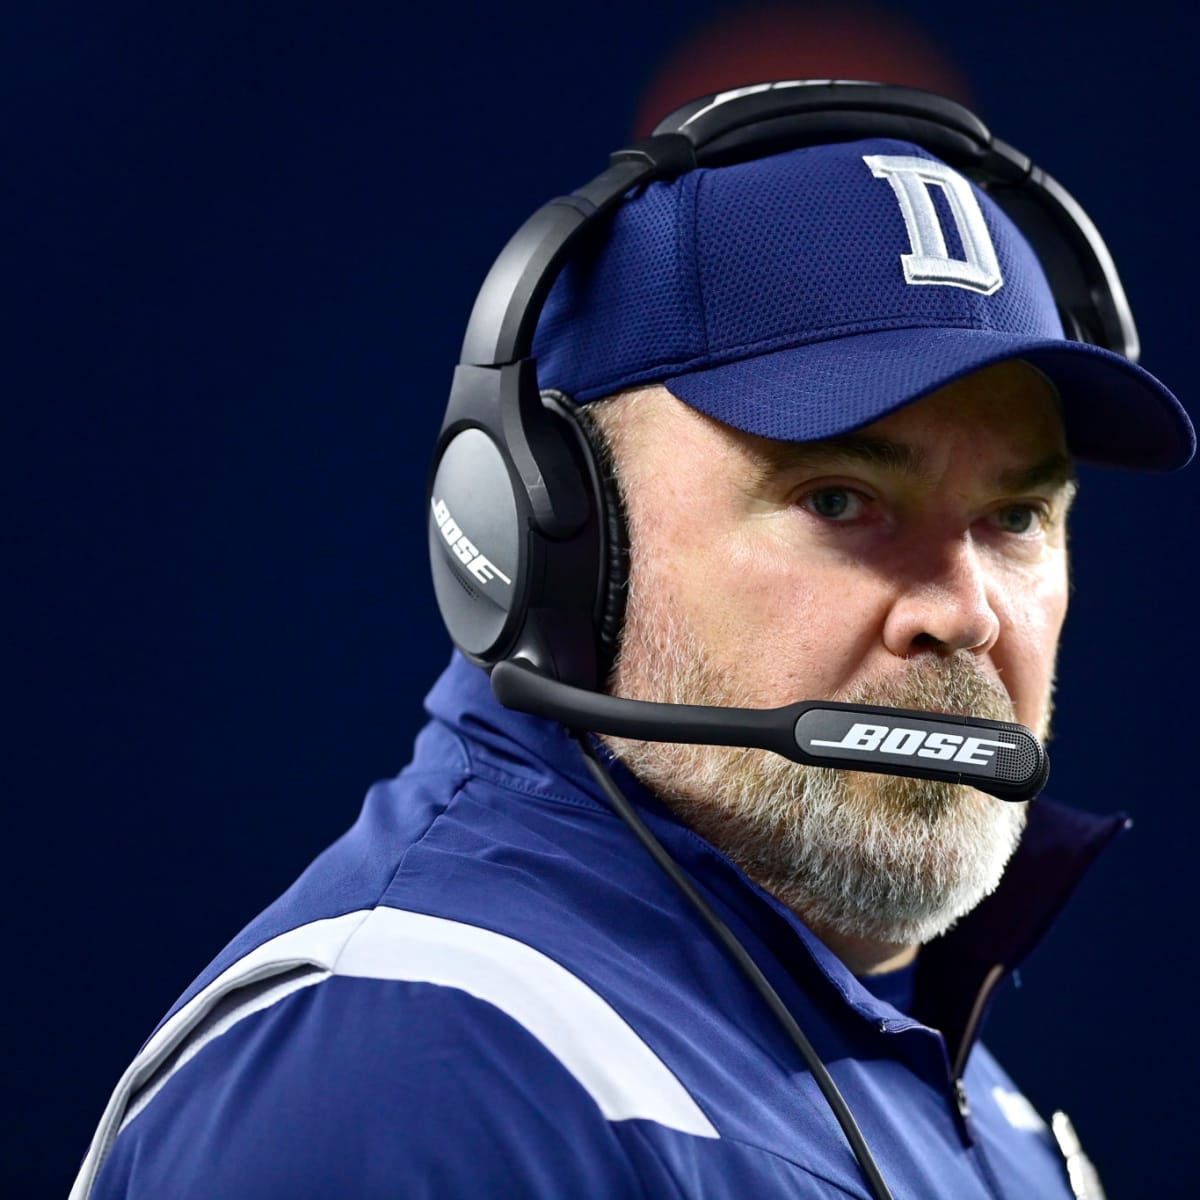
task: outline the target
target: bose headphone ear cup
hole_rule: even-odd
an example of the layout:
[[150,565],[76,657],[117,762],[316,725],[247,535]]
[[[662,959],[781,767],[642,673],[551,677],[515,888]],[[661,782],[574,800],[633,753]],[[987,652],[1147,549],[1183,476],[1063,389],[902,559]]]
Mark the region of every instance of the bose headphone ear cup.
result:
[[609,450],[586,407],[578,405],[566,394],[555,389],[542,389],[541,398],[547,409],[559,415],[572,430],[577,440],[590,480],[598,523],[602,536],[601,573],[597,583],[596,633],[597,639],[597,686],[603,688],[616,657],[624,624],[629,582],[629,543],[624,506]]

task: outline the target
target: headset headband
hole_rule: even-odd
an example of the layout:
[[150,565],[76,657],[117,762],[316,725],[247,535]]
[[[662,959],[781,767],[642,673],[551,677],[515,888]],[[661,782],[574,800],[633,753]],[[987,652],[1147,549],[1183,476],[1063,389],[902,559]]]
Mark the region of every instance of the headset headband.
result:
[[700,166],[723,166],[809,145],[875,136],[917,142],[986,189],[1028,238],[1047,275],[1069,337],[1101,346],[1136,362],[1141,350],[1133,318],[1113,260],[1093,223],[1068,192],[1021,153],[995,137],[975,115],[954,101],[922,90],[877,83],[837,81],[785,81],[740,88],[693,101],[666,117],[648,138],[612,153],[609,167],[582,188],[544,204],[512,236],[486,278],[472,310],[460,356],[461,364],[496,367],[528,359],[541,308],[562,264],[579,236],[634,188],[655,180],[669,180]]

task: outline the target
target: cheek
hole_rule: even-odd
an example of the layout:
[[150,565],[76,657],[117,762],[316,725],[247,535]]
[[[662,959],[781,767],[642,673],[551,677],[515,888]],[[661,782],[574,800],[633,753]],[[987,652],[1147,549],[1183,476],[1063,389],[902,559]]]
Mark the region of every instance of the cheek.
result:
[[771,540],[749,535],[706,548],[702,586],[689,594],[693,623],[714,658],[746,688],[756,705],[771,707],[801,699],[825,697],[844,687],[861,665],[866,646],[878,635],[876,614],[881,605],[870,580],[827,563],[801,558],[791,546],[776,546]]
[[1003,650],[998,645],[996,655],[1003,679],[1016,708],[1018,721],[1036,728],[1047,713],[1060,635],[1067,608],[1067,581],[1064,563],[1063,568],[1009,590],[1006,596],[1005,636]]
[[1055,569],[1017,589],[1016,603],[1021,625],[1032,644],[1056,648],[1067,610],[1068,585],[1065,561],[1055,564]]

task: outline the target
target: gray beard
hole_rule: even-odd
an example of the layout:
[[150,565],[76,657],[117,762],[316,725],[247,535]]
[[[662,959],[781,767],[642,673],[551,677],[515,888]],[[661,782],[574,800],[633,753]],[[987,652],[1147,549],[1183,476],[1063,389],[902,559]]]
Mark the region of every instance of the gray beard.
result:
[[[943,933],[995,889],[1024,829],[1027,805],[1000,801],[963,785],[805,766],[761,750],[640,742],[609,737],[608,744],[634,773],[685,821],[821,934],[827,932],[901,946],[923,944]],[[744,705],[752,702],[710,665],[697,639],[665,610],[657,611],[652,629],[631,599],[631,612],[613,681],[615,694],[678,703]],[[1010,721],[1015,719],[1008,695],[986,679],[966,654],[913,660],[900,686],[862,686],[831,699],[904,708],[929,709]]]

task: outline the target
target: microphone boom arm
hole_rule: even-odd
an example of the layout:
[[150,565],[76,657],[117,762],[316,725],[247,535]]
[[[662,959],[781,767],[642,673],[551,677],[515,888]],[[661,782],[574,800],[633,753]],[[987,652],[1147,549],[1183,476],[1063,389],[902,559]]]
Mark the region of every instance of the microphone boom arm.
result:
[[1038,738],[1023,725],[974,717],[821,701],[804,701],[771,710],[660,703],[628,699],[580,689],[552,679],[526,660],[518,658],[497,663],[490,674],[494,693],[506,707],[559,721],[570,729],[650,741],[735,746],[768,750],[805,765],[908,776],[968,785],[1004,800],[1018,802],[1033,799],[1043,788],[1049,772],[1048,755]]

